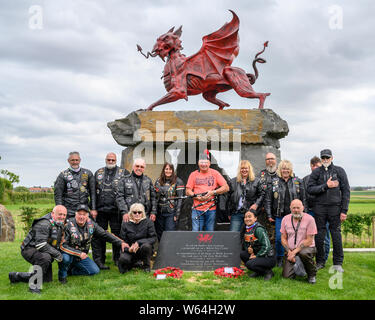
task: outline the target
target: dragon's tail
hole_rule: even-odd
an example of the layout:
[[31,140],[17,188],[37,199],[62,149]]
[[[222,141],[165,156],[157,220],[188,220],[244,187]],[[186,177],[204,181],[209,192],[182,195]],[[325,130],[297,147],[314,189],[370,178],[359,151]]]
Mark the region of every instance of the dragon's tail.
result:
[[267,40],[264,44],[264,46],[263,50],[259,52],[256,54],[252,64],[254,71],[255,74],[253,74],[247,73],[247,75],[251,85],[253,85],[258,77],[259,74],[256,65],[257,61],[259,63],[266,63],[266,60],[262,58],[258,57],[261,54],[265,51],[265,49],[268,45],[268,41]]

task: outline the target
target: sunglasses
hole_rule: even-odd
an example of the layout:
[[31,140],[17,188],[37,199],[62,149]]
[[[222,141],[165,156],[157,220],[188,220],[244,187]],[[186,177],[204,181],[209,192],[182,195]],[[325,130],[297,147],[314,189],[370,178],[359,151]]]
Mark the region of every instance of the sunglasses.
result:
[[331,158],[331,157],[326,156],[322,156],[321,159],[327,160]]
[[116,160],[112,159],[106,159],[107,162],[116,162]]
[[142,211],[134,211],[131,213],[136,214],[141,214],[144,212]]

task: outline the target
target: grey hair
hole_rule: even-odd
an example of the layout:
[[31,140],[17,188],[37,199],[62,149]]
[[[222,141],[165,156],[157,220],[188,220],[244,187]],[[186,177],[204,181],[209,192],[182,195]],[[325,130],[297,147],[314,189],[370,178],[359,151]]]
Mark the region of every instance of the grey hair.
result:
[[80,155],[78,151],[71,151],[73,152],[69,152],[68,158],[73,155],[78,155],[80,158]]

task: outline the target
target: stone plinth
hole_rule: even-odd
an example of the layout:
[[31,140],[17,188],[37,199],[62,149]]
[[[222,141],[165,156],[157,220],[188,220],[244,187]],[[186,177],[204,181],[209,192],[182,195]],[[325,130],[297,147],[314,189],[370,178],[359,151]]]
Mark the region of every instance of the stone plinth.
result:
[[[289,131],[287,123],[270,109],[226,109],[228,110],[202,111],[138,111],[130,113],[126,118],[116,120],[107,124],[111,131],[112,135],[117,143],[127,148],[122,154],[122,165],[130,171],[133,158],[141,156],[146,158],[147,164],[146,174],[154,178],[158,176],[164,161],[169,160],[169,155],[165,150],[181,149],[177,163],[195,165],[197,156],[201,150],[205,149],[225,151],[240,151],[240,159],[249,159],[256,172],[264,168],[264,157],[267,152],[273,152],[280,158],[279,146],[279,140],[287,135]],[[237,162],[232,164],[236,166]]]
[[0,242],[13,241],[14,241],[15,237],[15,224],[13,218],[11,214],[4,206],[0,204]]

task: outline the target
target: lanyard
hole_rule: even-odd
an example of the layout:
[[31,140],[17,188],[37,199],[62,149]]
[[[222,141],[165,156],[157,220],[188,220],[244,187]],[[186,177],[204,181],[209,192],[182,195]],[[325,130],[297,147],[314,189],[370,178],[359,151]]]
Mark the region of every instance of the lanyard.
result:
[[300,224],[302,220],[302,217],[299,221],[297,225],[297,228],[295,228],[293,221],[293,216],[291,216],[291,220],[292,226],[295,232],[294,246],[295,245],[296,245],[298,231],[300,226]]

